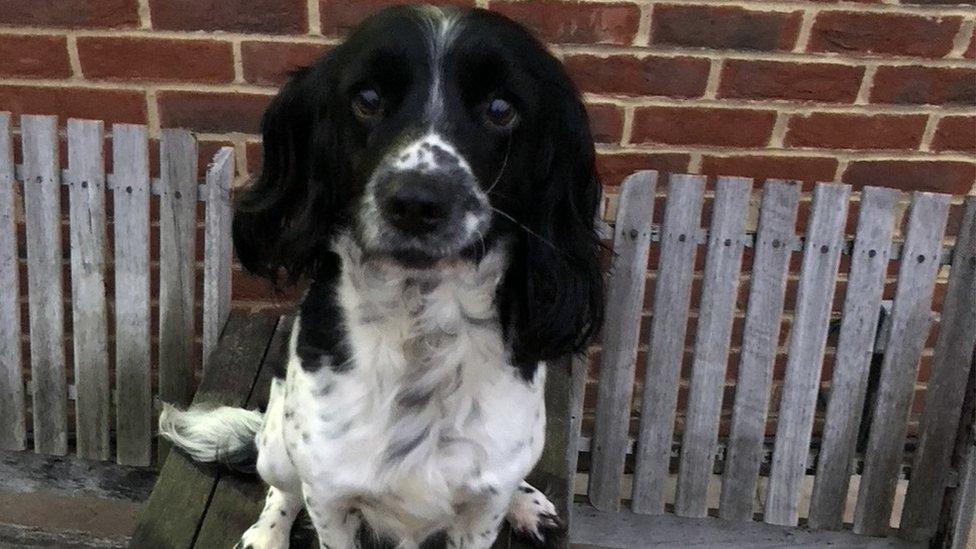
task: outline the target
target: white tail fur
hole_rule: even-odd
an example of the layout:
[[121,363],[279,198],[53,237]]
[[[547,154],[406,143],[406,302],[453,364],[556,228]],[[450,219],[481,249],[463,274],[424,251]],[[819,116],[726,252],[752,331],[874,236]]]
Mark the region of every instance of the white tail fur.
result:
[[225,406],[209,409],[192,408],[185,410],[181,410],[170,404],[164,403],[159,420],[159,434],[198,462],[222,462],[230,464],[240,464],[249,460],[253,463],[255,456],[254,438],[262,424],[263,416],[260,412]]

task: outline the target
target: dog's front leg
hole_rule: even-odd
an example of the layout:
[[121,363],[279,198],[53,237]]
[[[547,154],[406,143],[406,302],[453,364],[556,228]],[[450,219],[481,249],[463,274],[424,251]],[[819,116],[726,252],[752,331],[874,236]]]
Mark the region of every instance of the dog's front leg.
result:
[[357,547],[357,536],[361,521],[360,515],[346,505],[310,490],[309,485],[303,485],[305,507],[318,536],[320,549],[353,549]]

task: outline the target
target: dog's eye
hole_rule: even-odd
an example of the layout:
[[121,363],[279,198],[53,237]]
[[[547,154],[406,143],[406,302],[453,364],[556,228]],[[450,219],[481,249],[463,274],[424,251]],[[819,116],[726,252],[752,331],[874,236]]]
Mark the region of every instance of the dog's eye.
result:
[[363,120],[369,120],[374,118],[380,114],[382,110],[382,101],[378,91],[369,87],[358,92],[354,97],[352,101],[353,110],[357,117]]
[[509,102],[503,99],[496,98],[490,101],[486,107],[485,118],[488,124],[493,127],[499,129],[512,129],[518,120],[518,114],[514,106]]

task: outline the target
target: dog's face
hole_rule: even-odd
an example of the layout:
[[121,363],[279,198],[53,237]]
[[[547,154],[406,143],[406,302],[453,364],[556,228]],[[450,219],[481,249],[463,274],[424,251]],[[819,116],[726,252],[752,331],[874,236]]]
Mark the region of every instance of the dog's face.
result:
[[[341,232],[351,233],[367,255],[412,268],[435,269],[457,261],[477,261],[491,247],[506,241],[511,258],[497,305],[514,328],[512,337],[545,348],[553,337],[563,352],[589,333],[599,313],[600,283],[592,230],[599,189],[594,176],[594,152],[584,108],[562,66],[523,28],[504,17],[482,10],[465,11],[427,7],[389,8],[367,20],[347,40],[311,66],[296,73],[267,110],[263,124],[265,163],[261,177],[240,200],[235,218],[235,242],[241,262],[250,270],[274,277],[282,267],[290,276],[313,275],[330,263],[329,244]],[[561,317],[562,330],[541,319],[539,314]],[[548,329],[553,335],[530,334]]]

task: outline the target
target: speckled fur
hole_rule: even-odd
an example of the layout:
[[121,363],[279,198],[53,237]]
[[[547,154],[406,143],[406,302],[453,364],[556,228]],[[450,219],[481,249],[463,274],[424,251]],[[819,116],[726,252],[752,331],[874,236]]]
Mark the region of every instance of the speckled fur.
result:
[[365,260],[351,239],[340,238],[335,249],[342,259],[342,274],[337,290],[344,317],[354,365],[338,374],[331,366],[307,372],[295,353],[296,329],[285,380],[273,383],[268,409],[258,439],[258,472],[267,483],[288,494],[301,494],[323,544],[343,548],[352,543],[361,516],[376,532],[410,548],[442,529],[457,547],[490,547],[521,483],[541,454],[544,440],[543,366],[538,367],[535,379],[527,383],[507,360],[493,297],[505,264],[505,248],[499,247],[478,264],[459,263],[434,270],[412,271],[390,264]]

